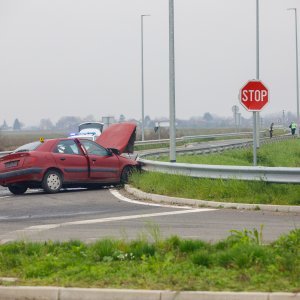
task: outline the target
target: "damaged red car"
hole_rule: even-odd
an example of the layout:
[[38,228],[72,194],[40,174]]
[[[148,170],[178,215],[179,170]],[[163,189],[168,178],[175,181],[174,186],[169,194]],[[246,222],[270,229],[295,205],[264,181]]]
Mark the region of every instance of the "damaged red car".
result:
[[123,153],[132,153],[135,139],[136,125],[129,123],[123,123],[121,124],[115,124],[110,127],[94,142],[88,139],[68,138],[41,140],[24,145],[18,148],[10,154],[0,158],[0,185],[8,188],[11,193],[19,195],[25,193],[28,188],[41,188],[48,193],[57,193],[61,188],[74,187],[92,187],[104,185],[119,184],[127,181],[129,175],[133,168],[139,168],[139,162],[120,155]]

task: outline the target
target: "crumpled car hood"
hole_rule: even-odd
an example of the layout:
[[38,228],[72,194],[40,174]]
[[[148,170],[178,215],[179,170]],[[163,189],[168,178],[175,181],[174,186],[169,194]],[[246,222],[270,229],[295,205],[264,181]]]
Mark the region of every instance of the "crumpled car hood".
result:
[[134,149],[134,144],[136,137],[136,124],[132,123],[122,123],[118,124],[114,124],[105,130],[103,132],[96,140],[97,143],[106,148],[110,148],[117,149],[120,153],[133,153]]

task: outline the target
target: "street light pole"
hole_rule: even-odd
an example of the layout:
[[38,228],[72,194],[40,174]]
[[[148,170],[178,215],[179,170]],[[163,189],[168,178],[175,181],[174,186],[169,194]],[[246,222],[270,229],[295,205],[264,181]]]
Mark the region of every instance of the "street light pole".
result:
[[144,112],[144,65],[143,42],[143,18],[151,15],[141,15],[141,88],[142,106],[142,141],[144,141],[144,126],[145,128],[144,119],[145,121]]
[[169,128],[170,136],[170,162],[176,162],[176,132],[175,101],[175,65],[174,42],[174,0],[169,0],[169,104],[170,126],[170,130]]
[[296,43],[295,41],[296,47],[296,86],[297,104],[297,134],[298,138],[300,137],[300,133],[299,128],[300,124],[299,109],[299,80],[298,61],[298,34],[297,15],[297,8],[290,8],[287,10],[294,10],[295,14],[295,37]]
[[[254,111],[253,114],[253,165],[256,166],[257,164],[257,148],[259,148],[259,112]],[[259,62],[260,64],[259,55],[259,0],[256,0],[256,80],[259,80],[260,75]]]

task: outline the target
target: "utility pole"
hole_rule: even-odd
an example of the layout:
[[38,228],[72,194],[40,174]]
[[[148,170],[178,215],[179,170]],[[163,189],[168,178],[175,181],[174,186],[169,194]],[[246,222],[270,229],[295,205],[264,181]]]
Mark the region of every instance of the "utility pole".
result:
[[143,41],[143,18],[151,15],[141,15],[141,89],[142,107],[142,141],[144,141],[144,129],[145,125],[144,109],[144,64]]
[[176,162],[176,124],[175,103],[175,64],[174,41],[174,0],[169,0],[169,103],[170,125],[170,162]]

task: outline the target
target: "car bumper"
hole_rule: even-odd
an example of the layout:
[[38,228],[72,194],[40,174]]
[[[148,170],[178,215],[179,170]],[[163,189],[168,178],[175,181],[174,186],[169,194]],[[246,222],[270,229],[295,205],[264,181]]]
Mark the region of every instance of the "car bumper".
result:
[[4,172],[0,173],[0,185],[4,186],[11,183],[23,181],[38,180],[42,177],[38,175],[43,174],[43,169],[41,168],[26,168],[28,169],[15,170],[7,172]]

